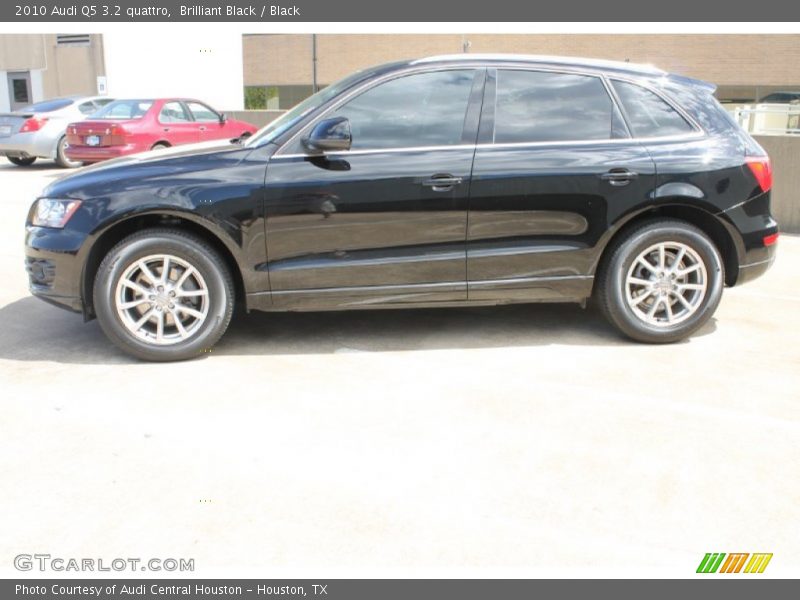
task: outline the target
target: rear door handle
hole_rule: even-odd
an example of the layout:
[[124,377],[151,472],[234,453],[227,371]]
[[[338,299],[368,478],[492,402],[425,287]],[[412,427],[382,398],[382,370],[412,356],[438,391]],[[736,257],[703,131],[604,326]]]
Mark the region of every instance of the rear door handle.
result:
[[608,181],[611,185],[618,186],[623,186],[629,184],[631,180],[638,178],[638,173],[624,168],[616,168],[600,175],[601,180]]
[[449,191],[455,186],[460,184],[463,182],[463,178],[454,176],[449,174],[436,174],[429,179],[422,181],[422,186],[431,187],[435,191]]

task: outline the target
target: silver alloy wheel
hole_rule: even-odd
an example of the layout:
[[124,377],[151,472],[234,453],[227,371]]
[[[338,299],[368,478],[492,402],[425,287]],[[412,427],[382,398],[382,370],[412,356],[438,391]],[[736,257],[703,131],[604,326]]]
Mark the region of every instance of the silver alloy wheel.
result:
[[186,261],[173,255],[157,254],[138,259],[126,268],[118,282],[114,297],[117,314],[126,328],[138,338],[153,345],[169,345],[186,341],[197,333],[206,319],[209,309],[209,293],[205,280],[196,268]]
[[661,242],[646,249],[637,256],[628,271],[625,282],[625,291],[627,303],[636,316],[649,325],[660,327],[670,327],[689,319],[700,307],[707,293],[708,279],[705,265],[699,254],[688,245],[678,242]]

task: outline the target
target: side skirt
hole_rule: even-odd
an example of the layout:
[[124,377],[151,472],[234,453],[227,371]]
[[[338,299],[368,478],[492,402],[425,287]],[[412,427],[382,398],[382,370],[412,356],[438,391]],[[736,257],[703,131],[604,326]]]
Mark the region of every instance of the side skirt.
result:
[[394,309],[496,305],[517,303],[561,302],[585,304],[592,291],[593,276],[557,276],[469,282],[468,287],[462,283],[450,283],[352,287],[252,293],[247,295],[247,310],[270,311],[268,312],[383,309]]

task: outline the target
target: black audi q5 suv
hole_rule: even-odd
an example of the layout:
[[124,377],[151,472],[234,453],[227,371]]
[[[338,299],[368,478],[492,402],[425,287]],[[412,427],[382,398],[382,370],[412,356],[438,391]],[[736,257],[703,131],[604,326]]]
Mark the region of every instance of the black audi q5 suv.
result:
[[765,272],[773,260],[779,229],[770,214],[771,165],[765,151],[729,117],[713,97],[714,85],[634,64],[550,57],[468,54],[390,63],[356,73],[311,96],[248,139],[142,154],[92,166],[52,183],[32,205],[27,221],[27,270],[33,295],[97,319],[110,339],[129,354],[148,360],[187,359],[208,349],[226,332],[236,301],[249,310],[281,311],[482,305],[535,302],[584,302],[593,297],[613,326],[636,341],[662,343],[685,339],[708,321],[720,302],[723,287],[743,283]]

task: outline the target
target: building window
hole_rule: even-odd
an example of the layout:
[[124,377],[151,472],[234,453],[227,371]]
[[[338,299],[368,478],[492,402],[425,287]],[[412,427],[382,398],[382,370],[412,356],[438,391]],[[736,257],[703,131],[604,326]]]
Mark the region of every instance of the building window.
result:
[[91,42],[90,34],[60,34],[56,36],[56,44],[59,46],[88,46]]
[[281,86],[245,86],[244,91],[244,99],[245,109],[250,110],[288,110],[308,97],[313,93],[313,89],[311,85],[283,85]]

